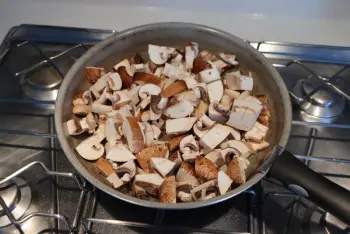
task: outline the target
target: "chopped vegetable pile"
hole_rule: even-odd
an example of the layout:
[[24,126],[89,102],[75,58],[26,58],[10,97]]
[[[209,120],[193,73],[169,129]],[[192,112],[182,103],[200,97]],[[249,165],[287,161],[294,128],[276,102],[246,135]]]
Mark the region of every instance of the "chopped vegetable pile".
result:
[[143,199],[159,201],[165,203],[190,202],[209,199],[225,193],[246,182],[245,170],[249,164],[248,156],[269,146],[265,139],[269,129],[270,113],[267,107],[267,99],[265,95],[252,96],[253,80],[251,73],[242,75],[234,55],[221,53],[217,55],[205,50],[200,51],[197,43],[191,42],[183,50],[169,47],[153,45],[148,46],[148,61],[144,61],[140,54],[135,54],[132,58],[123,60],[113,67],[113,72],[101,67],[85,67],[86,80],[92,84],[88,90],[76,94],[73,98],[73,118],[66,123],[70,136],[83,134],[87,137],[75,148],[79,155],[85,159],[93,162],[114,188],[119,190],[126,189],[130,195]]

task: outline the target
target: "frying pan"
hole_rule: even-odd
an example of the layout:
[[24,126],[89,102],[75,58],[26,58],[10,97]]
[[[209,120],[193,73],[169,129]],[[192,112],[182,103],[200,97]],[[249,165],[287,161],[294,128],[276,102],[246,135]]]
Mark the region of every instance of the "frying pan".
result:
[[[55,111],[55,122],[58,138],[65,153],[72,164],[80,174],[96,187],[114,197],[138,205],[152,208],[165,209],[191,209],[211,205],[233,197],[248,189],[259,181],[268,173],[284,182],[287,187],[303,196],[308,198],[328,211],[346,222],[350,223],[350,192],[320,175],[310,169],[288,152],[283,151],[288,139],[291,128],[291,106],[288,92],[280,75],[264,56],[242,40],[228,33],[207,26],[185,23],[156,23],[132,28],[116,34],[95,45],[76,61],[65,77],[58,95]],[[104,177],[100,175],[93,165],[78,155],[75,148],[83,139],[69,136],[64,124],[68,120],[72,118],[72,98],[75,93],[87,89],[89,85],[84,77],[84,67],[89,66],[101,66],[110,70],[117,62],[138,52],[146,52],[148,44],[155,44],[176,47],[182,47],[190,41],[198,42],[201,48],[217,53],[223,52],[235,54],[240,61],[240,69],[252,72],[254,80],[253,94],[267,94],[269,108],[272,116],[269,135],[267,141],[271,143],[269,147],[256,156],[250,158],[251,163],[247,171],[249,178],[246,183],[221,196],[207,200],[188,203],[168,204],[143,200],[128,195],[113,189]]]

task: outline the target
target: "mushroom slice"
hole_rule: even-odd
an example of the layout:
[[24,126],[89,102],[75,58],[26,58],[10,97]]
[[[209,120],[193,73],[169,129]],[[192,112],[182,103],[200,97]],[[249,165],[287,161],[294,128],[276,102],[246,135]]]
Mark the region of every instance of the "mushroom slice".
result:
[[[130,160],[126,162],[118,167],[116,170],[117,173],[121,173],[128,174],[130,179],[134,177],[136,174],[136,165],[134,161],[135,160]],[[127,182],[129,181],[124,181]]]
[[161,81],[161,78],[152,74],[151,74],[144,72],[137,72],[135,73],[134,82],[137,84],[141,84],[148,83],[152,84],[159,85]]
[[[244,91],[241,93],[240,94],[236,99],[239,100],[245,100],[250,96],[251,92],[246,90],[247,91]],[[259,102],[258,104],[260,104]]]
[[175,168],[173,169],[176,169],[181,165],[182,161],[182,159],[179,151],[176,151],[174,152],[170,155],[168,159],[173,162],[175,163]]
[[208,148],[213,149],[218,145],[230,134],[231,130],[231,128],[227,126],[219,124],[215,124],[209,131],[205,136],[200,139],[199,144],[204,148]]
[[142,56],[138,53],[135,53],[130,59],[130,64],[142,64],[143,62]]
[[89,113],[91,112],[91,107],[90,105],[80,104],[76,104],[78,105],[74,105],[72,110],[73,114],[80,116],[85,116]]
[[135,71],[134,68],[132,68],[128,59],[125,59],[123,60],[114,66],[113,68],[115,71],[119,71],[117,70],[121,67],[125,67],[126,71],[128,74],[128,75],[132,77],[133,76]]
[[195,159],[199,154],[199,148],[193,136],[194,135],[189,135],[187,136],[181,140],[180,145],[180,149],[183,154],[182,155],[183,161],[188,162],[193,162]]
[[146,145],[151,145],[154,139],[153,129],[152,129],[151,125],[147,122],[142,122],[144,123],[140,123],[138,124],[142,124],[144,128],[143,130],[144,134],[145,141]]
[[110,89],[112,89],[114,91],[120,90],[122,87],[122,81],[119,74],[117,73],[110,73],[108,77],[107,78],[107,82],[109,85]]
[[226,73],[225,78],[226,79],[228,88],[232,90],[245,90],[252,91],[253,87],[253,78],[251,77],[245,76],[240,74],[239,70],[238,72],[236,72]]
[[125,66],[121,66],[120,68],[119,66],[117,70],[116,70],[120,76],[124,88],[130,88],[133,83],[134,80],[132,75],[129,74],[126,67]]
[[141,121],[144,122],[151,120],[150,115],[150,111],[144,111],[143,113],[142,111],[141,117]]
[[220,167],[225,164],[225,162],[221,155],[220,151],[214,150],[210,152],[204,157],[206,158],[213,162],[215,164],[219,167]]
[[235,61],[236,56],[231,54],[220,53],[219,56],[222,60],[231,65],[238,65],[238,63],[239,62]]
[[221,74],[231,66],[232,65],[228,64],[225,62],[221,60],[217,60],[212,62],[208,61],[212,66],[213,67],[215,67],[218,71]]
[[114,142],[121,139],[122,137],[119,133],[116,128],[116,124],[117,122],[115,118],[107,118],[105,132],[106,137],[107,141],[112,142]]
[[184,118],[172,119],[166,120],[165,124],[166,126],[166,134],[170,135],[171,134],[180,134],[188,132],[192,127],[196,121],[198,119],[195,117],[187,117],[189,118]]
[[217,81],[212,82],[208,84],[207,85],[207,90],[209,97],[210,102],[218,101],[219,103],[222,98],[224,90],[223,89],[223,85],[221,80],[217,80]]
[[221,149],[229,148],[233,148],[240,152],[240,155],[244,155],[250,152],[251,151],[247,145],[247,144],[241,141],[235,140],[230,140],[225,142],[224,142],[220,145]]
[[226,173],[227,169],[227,165],[225,164],[223,165],[219,168],[219,171],[222,171]]
[[237,186],[244,184],[246,181],[245,169],[246,169],[245,159],[237,157],[234,157],[228,165],[226,173],[232,180],[232,183]]
[[159,187],[160,187],[164,180],[161,176],[156,173],[152,173],[148,174],[138,174],[135,176],[135,180],[134,183],[139,186],[146,190],[147,193],[153,196],[157,196],[159,191]]
[[244,99],[247,101],[248,101],[256,103],[261,105],[262,103],[257,97],[250,95],[246,98]]
[[188,76],[190,77],[186,77],[182,80],[186,83],[187,89],[191,89],[197,86],[195,85],[198,83],[196,79],[192,76]]
[[217,103],[219,102],[211,102],[209,106],[208,113],[210,119],[217,122],[222,124],[227,122],[228,118],[226,115],[221,112],[218,111],[217,108],[219,104]]
[[193,91],[184,91],[186,92],[182,92],[175,95],[175,99],[179,102],[184,101],[188,101],[192,106],[196,107],[198,106],[200,102],[200,97],[199,99]]
[[181,101],[169,107],[164,111],[164,115],[171,118],[183,118],[188,116],[193,112],[194,108],[192,104],[188,101],[184,100],[185,101]]
[[263,141],[259,143],[250,141],[249,143],[248,141],[248,144],[251,148],[253,152],[257,152],[262,150],[268,147],[269,145],[269,143],[265,141]]
[[185,47],[185,67],[188,71],[189,70],[193,68],[193,64],[194,60],[198,55],[198,51],[199,51],[197,43],[190,43],[189,45]]
[[195,74],[197,74],[204,70],[210,69],[211,68],[211,64],[206,61],[206,60],[201,57],[203,56],[198,56],[198,57],[194,59],[192,72]]
[[175,176],[171,176],[169,177],[164,179],[164,180],[159,189],[159,198],[160,202],[167,203],[176,203],[176,185]]
[[164,98],[168,98],[178,93],[185,91],[187,89],[186,82],[182,80],[177,80],[179,81],[176,81],[163,90],[160,94],[161,97]]
[[144,86],[143,84],[139,90],[139,95],[141,99],[144,99],[151,95],[158,95],[161,91],[161,90],[157,85],[153,84],[144,84]]
[[160,135],[161,135],[161,131],[157,126],[152,124],[151,126],[153,133],[154,140],[158,140]]
[[208,104],[202,100],[200,100],[198,105],[195,109],[194,115],[195,113],[196,118],[201,118],[199,117],[203,116],[203,114],[206,114],[209,108]]
[[122,144],[120,143],[116,143],[118,144],[113,145],[106,156],[106,159],[116,162],[126,162],[130,160],[134,160],[135,158],[135,156]]
[[176,180],[179,182],[185,182],[190,184],[195,187],[199,185],[199,181],[198,180],[194,175],[194,170],[192,166],[188,163],[184,162],[182,162],[178,171],[176,175]]
[[111,183],[114,188],[118,188],[124,184],[123,182],[118,176],[115,172],[111,164],[106,160],[102,158],[99,158],[96,162],[95,164],[98,169],[104,174],[105,174],[107,180]]
[[70,119],[72,120],[68,120],[66,123],[67,128],[69,135],[77,135],[81,134],[86,131],[81,127],[81,126],[78,119]]
[[163,144],[159,144],[157,145],[153,145],[142,150],[138,153],[136,154],[136,158],[138,162],[144,171],[148,173],[153,172],[150,162],[151,157],[155,157],[164,158],[168,150],[168,148]]
[[211,120],[208,116],[204,114],[205,115],[203,115],[199,118],[199,122],[200,121],[207,127],[212,127],[215,123],[215,121]]
[[116,95],[117,97],[117,102],[116,100],[113,104],[113,109],[118,109],[130,103],[131,101],[131,100],[126,91],[127,90],[122,90],[120,91],[115,91],[113,95]]
[[240,151],[239,151],[234,148],[231,148],[230,147],[222,149],[220,153],[221,155],[221,157],[225,164],[227,164],[231,161],[234,156],[239,156],[241,155]]
[[225,172],[221,171],[219,171],[218,174],[218,186],[220,194],[222,195],[226,193],[230,187],[233,181]]
[[178,191],[177,193],[177,197],[180,201],[185,202],[189,202],[193,201],[192,196],[190,192]]
[[150,96],[149,96],[145,98],[140,102],[140,104],[138,105],[142,111],[144,109],[150,104],[151,98]]
[[95,160],[101,157],[104,153],[104,148],[102,144],[100,143],[104,138],[105,137],[99,134],[94,134],[96,135],[93,135],[81,142],[76,148],[77,151],[80,156],[87,160]]
[[102,104],[95,101],[95,102],[92,103],[91,111],[94,113],[99,114],[107,114],[105,113],[109,112],[113,110],[113,107],[111,106]]
[[126,117],[123,123],[122,127],[123,131],[123,135],[124,135],[128,143],[129,148],[132,153],[137,153],[141,151],[144,147],[144,140],[143,136],[142,131],[137,121],[134,117]]
[[262,141],[265,137],[267,133],[268,129],[269,128],[263,125],[258,122],[255,122],[251,130],[245,133],[245,136],[244,134],[245,139],[255,141],[253,142],[258,142],[258,143]]
[[205,136],[209,131],[210,128],[203,128],[203,125],[201,121],[197,121],[197,122],[193,127],[193,131],[195,135],[199,138],[201,138]]
[[[83,93],[84,92],[79,92],[77,93],[73,96],[72,101],[73,105],[74,105],[83,104],[81,105],[85,104],[85,103],[82,97]],[[86,106],[88,104],[87,102]]]
[[160,129],[164,126],[165,122],[163,119],[157,119],[159,120],[152,121],[152,124],[156,126]]
[[176,164],[176,163],[164,158],[152,157],[151,156],[150,161],[151,167],[161,174],[163,178],[164,177],[167,176],[174,168]]
[[168,140],[168,146],[170,151],[176,150],[179,146],[182,139],[184,139],[187,135],[185,134],[183,135],[181,135],[173,137]]
[[[206,195],[207,191],[213,188],[215,188],[216,182],[216,180],[210,180],[198,186],[191,190],[191,193],[194,200],[204,200],[204,199]],[[198,195],[199,192],[199,197]]]
[[236,140],[240,140],[239,141],[241,140],[241,135],[240,131],[234,128],[233,127],[231,133],[232,137]]
[[199,73],[199,81],[203,83],[210,83],[221,79],[220,75],[217,69],[213,68],[212,69],[204,70]]
[[154,64],[161,65],[165,63],[169,59],[171,55],[175,53],[175,48],[160,46],[149,44],[148,47],[148,52],[150,59]]
[[96,83],[99,78],[105,74],[105,69],[100,67],[85,67],[84,74],[85,72],[85,76],[88,82],[93,84]]
[[197,156],[195,160],[195,171],[196,175],[206,180],[212,180],[217,178],[218,172],[218,167],[210,160],[204,157],[198,156]]

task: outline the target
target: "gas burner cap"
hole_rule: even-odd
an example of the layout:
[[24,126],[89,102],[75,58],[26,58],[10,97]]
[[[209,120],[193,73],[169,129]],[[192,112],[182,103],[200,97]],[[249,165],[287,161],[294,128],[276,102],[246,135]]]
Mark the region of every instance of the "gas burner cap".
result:
[[300,107],[301,111],[301,117],[305,118],[309,121],[318,122],[333,122],[343,111],[345,107],[345,98],[341,95],[337,93],[331,88],[323,83],[329,79],[326,78],[320,79],[313,76],[310,76],[305,79],[298,81],[293,90],[294,95],[303,100],[298,103]]
[[[13,178],[12,180],[4,184],[0,185],[0,195],[16,220],[22,217],[29,207],[31,202],[31,191],[29,186],[23,179],[17,178]],[[12,224],[5,213],[4,209],[0,205],[0,228]]]

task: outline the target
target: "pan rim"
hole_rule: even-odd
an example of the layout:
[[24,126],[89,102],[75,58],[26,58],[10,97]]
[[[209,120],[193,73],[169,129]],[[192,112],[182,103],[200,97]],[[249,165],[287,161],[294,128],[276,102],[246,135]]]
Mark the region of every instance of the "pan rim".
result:
[[[61,85],[56,102],[55,115],[55,123],[58,139],[65,154],[74,167],[77,172],[93,185],[104,192],[114,197],[132,204],[150,208],[176,210],[198,208],[215,204],[236,196],[247,190],[254,185],[264,177],[268,171],[258,172],[244,184],[227,193],[208,200],[185,203],[168,204],[143,200],[120,192],[96,179],[93,175],[89,173],[79,161],[70,147],[63,131],[62,111],[59,107],[64,105],[66,91],[68,85],[82,65],[103,48],[108,46],[118,40],[122,39],[131,35],[154,29],[167,28],[186,28],[204,31],[227,40],[251,53],[266,69],[273,78],[279,88],[282,99],[285,109],[284,123],[281,137],[277,146],[283,149],[287,143],[291,127],[291,106],[288,91],[280,75],[270,62],[263,55],[250,45],[245,42],[241,39],[231,34],[218,29],[203,25],[179,22],[165,22],[161,23],[146,24],[125,30],[107,38],[91,48],[75,62],[66,75]],[[269,160],[263,164],[272,164]],[[268,169],[270,165],[265,165]]]

